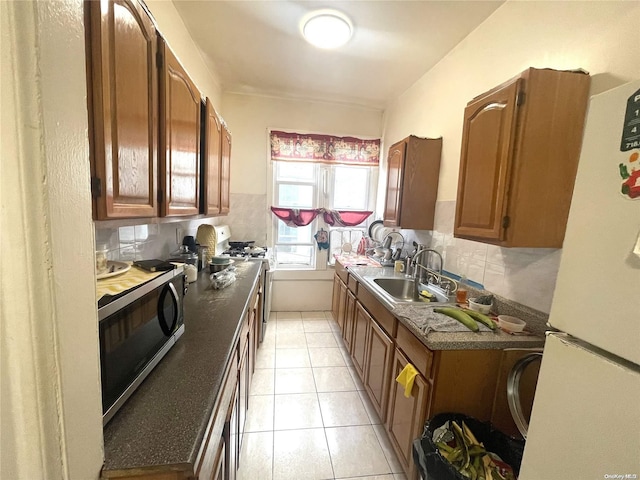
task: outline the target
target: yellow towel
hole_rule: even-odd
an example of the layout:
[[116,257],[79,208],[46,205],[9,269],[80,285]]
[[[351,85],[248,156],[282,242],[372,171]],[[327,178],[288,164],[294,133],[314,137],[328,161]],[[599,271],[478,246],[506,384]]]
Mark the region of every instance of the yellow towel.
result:
[[412,387],[413,387],[414,379],[418,372],[412,364],[408,363],[396,378],[396,381],[405,388],[404,394],[408,399],[411,395]]

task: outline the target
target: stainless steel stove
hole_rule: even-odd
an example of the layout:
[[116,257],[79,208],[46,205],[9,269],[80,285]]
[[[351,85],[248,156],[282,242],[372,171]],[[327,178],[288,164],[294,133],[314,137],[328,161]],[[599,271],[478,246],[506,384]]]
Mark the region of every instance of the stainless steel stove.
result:
[[256,247],[254,241],[231,241],[231,231],[228,225],[214,226],[215,244],[214,255],[227,255],[234,258],[244,258],[249,261],[261,261],[265,263],[266,267],[263,278],[264,284],[263,322],[260,341],[263,341],[267,326],[271,310],[273,270],[275,269],[275,261],[273,257],[273,251],[265,247]]

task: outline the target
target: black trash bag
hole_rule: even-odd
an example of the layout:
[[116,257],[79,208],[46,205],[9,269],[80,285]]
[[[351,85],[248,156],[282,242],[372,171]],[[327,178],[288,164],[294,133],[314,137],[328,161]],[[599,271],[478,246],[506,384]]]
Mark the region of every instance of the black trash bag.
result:
[[436,415],[426,423],[422,436],[413,442],[413,458],[424,480],[469,480],[459,472],[440,454],[432,439],[434,430],[441,426],[447,421],[454,421],[460,425],[464,422],[478,440],[484,444],[486,450],[496,454],[513,468],[514,474],[518,476],[524,450],[524,441],[510,437],[500,431],[495,429],[488,423],[482,422],[462,414],[450,413],[442,413]]

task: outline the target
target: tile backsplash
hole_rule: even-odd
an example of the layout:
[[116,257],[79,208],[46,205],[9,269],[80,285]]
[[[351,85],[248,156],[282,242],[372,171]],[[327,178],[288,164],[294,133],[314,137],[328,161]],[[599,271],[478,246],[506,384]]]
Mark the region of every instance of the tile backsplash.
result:
[[482,285],[487,290],[514,301],[543,312],[549,313],[561,256],[561,249],[521,248],[505,248],[453,237],[453,230],[455,211],[455,201],[440,201],[436,203],[435,224],[433,231],[402,230],[401,232],[408,243],[412,241],[430,246],[442,254],[444,263],[444,270],[461,276],[466,275],[469,279]]
[[230,194],[230,212],[228,216],[204,218],[194,220],[176,221],[165,223],[158,222],[149,224],[103,227],[99,223],[95,224],[96,246],[104,245],[108,251],[107,256],[109,260],[129,261],[154,258],[165,259],[182,244],[182,237],[189,235],[196,236],[199,225],[205,223],[213,225],[230,224],[233,240],[255,240],[257,245],[266,245],[267,231],[267,222],[270,218],[271,213],[267,211],[266,195],[236,194]]

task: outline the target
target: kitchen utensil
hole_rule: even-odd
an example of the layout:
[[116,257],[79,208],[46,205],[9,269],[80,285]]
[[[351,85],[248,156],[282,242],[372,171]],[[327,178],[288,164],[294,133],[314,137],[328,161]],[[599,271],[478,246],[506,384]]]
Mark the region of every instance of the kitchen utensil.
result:
[[107,258],[108,250],[106,245],[99,245],[96,250],[96,274],[100,275],[108,271],[107,262]]
[[171,258],[168,260],[187,264],[196,265],[198,256],[197,254],[189,250],[189,245],[180,245],[178,249],[171,253]]
[[527,323],[517,317],[506,315],[498,315],[498,324],[501,329],[506,330],[514,333],[523,331]]
[[195,265],[192,265],[188,264],[184,266],[184,270],[186,277],[186,281],[189,283],[195,282],[197,279],[197,273],[198,271]]
[[469,309],[476,311],[480,313],[487,314],[489,313],[492,306],[491,304],[489,305],[482,304],[475,302],[475,298],[470,298],[469,297],[468,302]]
[[254,241],[229,241],[229,245],[231,248],[238,249],[243,249],[252,245],[256,242]]
[[101,274],[96,275],[96,279],[100,280],[123,274],[128,271],[132,267],[128,263],[117,261],[107,261],[107,267],[105,272]]
[[235,263],[234,260],[230,259],[231,260],[227,263],[221,264],[216,264],[210,263],[209,265],[209,269],[210,273],[217,273],[222,271],[226,269]]
[[390,235],[387,235],[385,239],[384,238],[383,248],[388,249],[390,249],[392,241],[392,239]]
[[376,220],[370,224],[368,231],[369,235],[372,239],[376,240],[376,232],[379,228],[383,226],[383,221],[381,220]]
[[231,258],[227,256],[213,256],[212,258],[211,256],[210,264],[221,265],[229,265],[231,262]]
[[196,241],[194,237],[192,236],[184,236],[183,239],[182,244],[188,246],[190,252],[197,252]]

